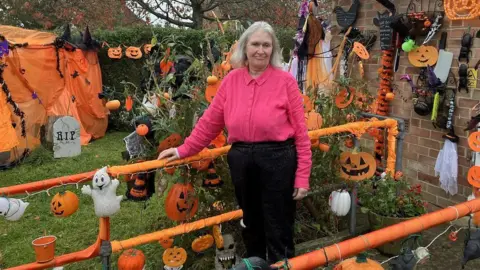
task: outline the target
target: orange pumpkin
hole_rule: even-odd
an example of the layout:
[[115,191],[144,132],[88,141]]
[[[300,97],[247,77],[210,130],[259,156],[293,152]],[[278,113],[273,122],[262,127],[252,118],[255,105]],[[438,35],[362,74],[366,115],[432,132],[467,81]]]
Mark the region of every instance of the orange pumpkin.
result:
[[328,144],[320,143],[319,142],[318,147],[319,149],[324,152],[328,152],[330,150],[330,146]]
[[365,254],[363,253],[361,254],[360,254],[356,257],[345,260],[340,263],[334,267],[334,270],[384,270],[384,269],[381,264],[373,260],[367,258]]
[[159,240],[159,244],[165,249],[172,247],[174,240],[173,238],[163,238]]
[[369,59],[369,54],[367,50],[364,45],[358,42],[354,42],[353,46],[353,50],[356,54],[356,55],[362,59]]
[[212,229],[212,233],[214,238],[217,249],[222,249],[224,245],[224,242],[223,237],[221,233],[221,229],[219,225],[213,225]]
[[211,103],[217,92],[220,85],[221,81],[218,80],[214,83],[209,83],[206,88],[205,93],[205,98],[207,101],[207,102]]
[[171,267],[179,267],[183,265],[186,262],[187,258],[187,254],[184,248],[178,247],[174,246],[176,247],[166,249],[163,254],[162,258],[165,265]]
[[110,111],[114,111],[120,108],[121,104],[119,100],[111,100],[107,102],[105,106],[106,106],[106,108]]
[[217,83],[218,82],[218,78],[216,76],[212,75],[210,76],[208,76],[207,79],[207,84],[209,85],[213,85]]
[[228,71],[227,72],[231,70],[232,66],[231,65],[228,61],[224,61],[221,63],[221,67],[224,71]]
[[138,47],[131,46],[126,49],[125,54],[128,58],[135,59],[140,59],[142,56],[143,55],[141,49]]
[[385,100],[390,101],[394,100],[395,95],[393,93],[389,92],[390,93],[386,93],[385,98]]
[[313,108],[312,102],[311,102],[310,98],[306,95],[302,95],[303,99],[304,111],[306,113],[310,112]]
[[337,108],[341,109],[345,108],[352,103],[353,100],[355,95],[355,89],[350,87],[348,89],[348,92],[347,89],[345,89],[341,90],[338,94],[335,99],[335,103],[337,107]]
[[79,206],[79,200],[76,194],[70,191],[66,191],[64,192],[60,192],[58,193],[52,198],[50,208],[54,215],[54,216],[59,217],[67,217],[71,215],[77,211]]
[[468,138],[468,144],[471,149],[476,152],[480,152],[480,131],[476,131],[476,132],[471,133]]
[[323,121],[323,120],[322,116],[318,113],[314,111],[312,111],[308,113],[305,113],[306,123],[308,130],[316,130],[321,128]]
[[418,67],[427,67],[427,64],[428,65],[432,66],[436,64],[438,59],[438,51],[435,47],[422,45],[408,53],[408,57],[409,61],[413,66]]
[[146,54],[150,54],[152,47],[153,47],[152,44],[145,44],[143,47],[145,55]]
[[165,203],[165,211],[168,218],[175,221],[184,221],[193,217],[196,213],[198,209],[198,198],[195,193],[192,183],[185,184],[181,183],[175,183],[171,188],[166,198]]
[[107,53],[109,58],[114,59],[120,59],[122,56],[122,49],[119,45],[119,47],[111,48],[108,49],[108,53]]
[[372,177],[375,173],[376,169],[376,163],[374,157],[368,153],[364,152],[357,152],[359,153],[351,152],[343,152],[340,156],[340,163],[341,167],[340,172],[340,176],[346,180],[359,181]]
[[208,234],[207,235],[201,236],[197,238],[192,242],[191,246],[193,251],[197,252],[201,252],[206,250],[212,246],[214,242],[214,239],[212,235]]
[[180,134],[176,133],[173,133],[170,135],[161,142],[160,143],[157,149],[158,154],[159,153],[165,150],[170,148],[179,146],[181,144],[182,138]]
[[473,187],[480,188],[480,166],[472,166],[469,170],[467,175],[467,179],[468,181]]
[[142,251],[135,249],[128,249],[121,254],[118,260],[118,269],[121,270],[140,270],[144,269],[145,263],[145,256]]
[[145,136],[149,131],[149,130],[148,126],[144,124],[139,124],[141,125],[138,125],[136,129],[136,133],[141,136]]

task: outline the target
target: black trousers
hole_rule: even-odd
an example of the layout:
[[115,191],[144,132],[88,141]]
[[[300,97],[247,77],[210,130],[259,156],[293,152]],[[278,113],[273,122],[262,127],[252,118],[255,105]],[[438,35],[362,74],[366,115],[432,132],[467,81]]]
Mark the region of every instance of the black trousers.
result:
[[286,258],[294,257],[294,248],[293,235],[294,231],[295,203],[292,196],[294,189],[294,183],[297,164],[297,154],[293,139],[282,142],[234,143],[227,156],[238,204],[243,211],[243,222],[246,227],[242,234],[248,257],[259,257],[265,259],[271,264]]

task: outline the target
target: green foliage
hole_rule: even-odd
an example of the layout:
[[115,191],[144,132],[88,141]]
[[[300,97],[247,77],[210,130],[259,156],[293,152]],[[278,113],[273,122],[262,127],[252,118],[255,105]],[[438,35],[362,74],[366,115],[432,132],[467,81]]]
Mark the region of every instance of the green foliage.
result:
[[411,186],[403,179],[395,180],[387,174],[384,180],[371,181],[366,180],[362,182],[359,188],[358,197],[362,206],[379,215],[389,217],[406,218],[419,216],[426,213],[426,203],[422,198],[420,185]]

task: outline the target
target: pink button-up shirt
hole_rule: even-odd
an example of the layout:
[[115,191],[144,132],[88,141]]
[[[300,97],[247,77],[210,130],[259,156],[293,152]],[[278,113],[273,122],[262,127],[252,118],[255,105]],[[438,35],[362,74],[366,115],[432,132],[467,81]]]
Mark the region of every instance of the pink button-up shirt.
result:
[[214,99],[197,123],[191,134],[177,150],[180,157],[184,158],[195,154],[207,147],[226,125],[228,132],[228,143],[238,142],[284,141],[290,138],[294,138],[297,151],[297,168],[295,182],[295,188],[302,188],[309,189],[309,178],[311,170],[311,143],[307,133],[303,104],[303,99],[298,88],[297,83],[292,75],[280,69],[270,66],[255,80],[250,75],[247,68],[241,68],[231,71],[223,80]]

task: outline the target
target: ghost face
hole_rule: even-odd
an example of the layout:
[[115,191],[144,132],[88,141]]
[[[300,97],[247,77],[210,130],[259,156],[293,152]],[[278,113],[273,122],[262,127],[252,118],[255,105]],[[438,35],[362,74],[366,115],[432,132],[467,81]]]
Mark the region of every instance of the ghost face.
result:
[[9,203],[10,203],[8,199],[4,198],[0,198],[0,216],[6,216],[7,213],[9,208]]
[[270,62],[270,60],[273,48],[273,42],[272,38],[269,33],[262,30],[258,30],[251,35],[247,43],[246,50],[247,60],[248,58],[248,64],[251,70],[256,71],[260,71],[265,69]]
[[96,189],[101,190],[110,184],[111,180],[109,175],[108,175],[106,167],[104,167],[96,172],[93,178],[92,183],[93,189]]

